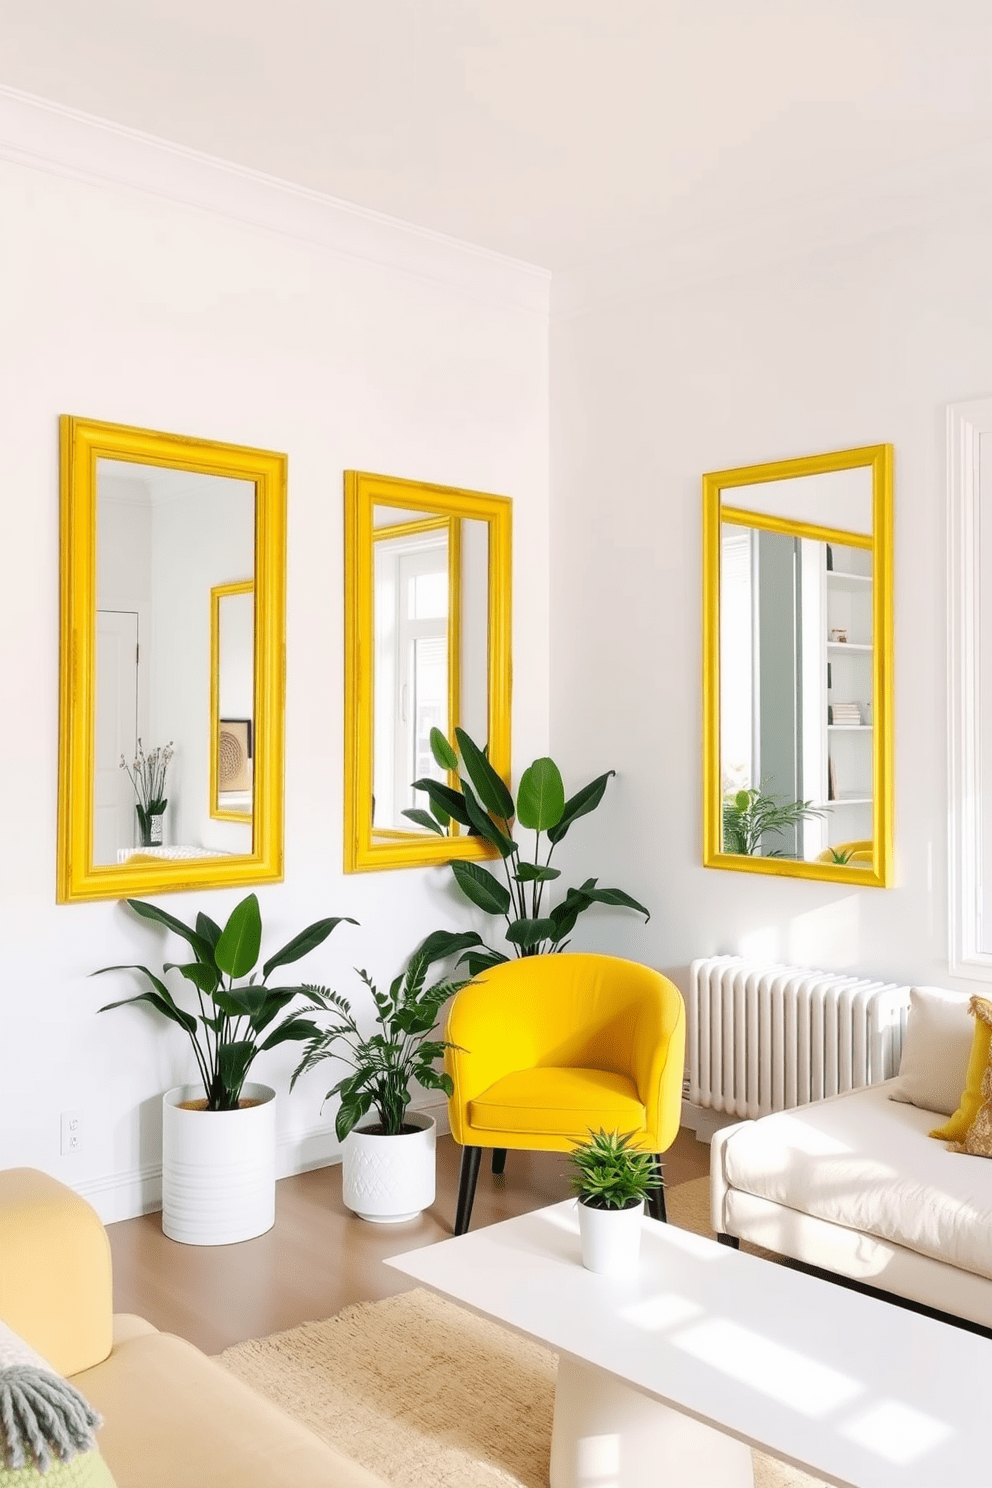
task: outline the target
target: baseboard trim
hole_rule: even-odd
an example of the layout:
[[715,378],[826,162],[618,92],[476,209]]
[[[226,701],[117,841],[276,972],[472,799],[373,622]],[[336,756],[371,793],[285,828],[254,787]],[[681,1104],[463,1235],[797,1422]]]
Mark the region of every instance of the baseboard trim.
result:
[[[160,1163],[115,1174],[108,1174],[72,1183],[73,1189],[96,1209],[103,1223],[107,1224],[162,1210],[162,1171]],[[333,1165],[341,1161],[341,1146],[335,1134],[333,1123],[323,1123],[316,1127],[284,1131],[277,1136],[276,1167],[277,1179]],[[447,1103],[443,1096],[432,1096],[413,1101],[410,1109],[434,1117],[439,1135],[450,1134]]]

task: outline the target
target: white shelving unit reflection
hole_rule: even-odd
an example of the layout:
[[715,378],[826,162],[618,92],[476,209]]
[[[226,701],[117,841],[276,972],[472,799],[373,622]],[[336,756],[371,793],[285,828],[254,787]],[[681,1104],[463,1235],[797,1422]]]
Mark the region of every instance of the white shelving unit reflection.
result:
[[[831,544],[824,547],[824,667],[826,735],[824,754],[827,774],[823,782],[823,802],[831,808],[824,822],[826,846],[872,838],[873,738],[872,714],[873,648],[872,621],[872,554],[868,549]],[[850,715],[856,708],[857,722]],[[837,712],[844,709],[839,722]]]

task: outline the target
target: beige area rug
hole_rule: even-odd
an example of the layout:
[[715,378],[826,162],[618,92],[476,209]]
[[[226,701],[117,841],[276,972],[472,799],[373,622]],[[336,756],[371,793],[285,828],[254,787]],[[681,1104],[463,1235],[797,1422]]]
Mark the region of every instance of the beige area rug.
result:
[[[395,1488],[547,1488],[556,1363],[554,1353],[421,1288],[379,1302],[358,1304],[329,1319],[230,1348],[218,1357],[226,1368]],[[702,1178],[667,1190],[669,1220],[700,1233],[709,1233],[708,1179]],[[822,1488],[818,1481],[755,1452],[755,1488]]]

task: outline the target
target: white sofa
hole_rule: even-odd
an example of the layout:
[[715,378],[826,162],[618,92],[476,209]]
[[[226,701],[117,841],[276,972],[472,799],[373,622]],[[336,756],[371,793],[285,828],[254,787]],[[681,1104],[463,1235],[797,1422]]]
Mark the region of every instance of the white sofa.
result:
[[927,1135],[946,1115],[889,1099],[895,1081],[721,1129],[710,1146],[712,1223],[716,1233],[755,1243],[774,1252],[992,1329],[992,1161],[949,1151],[946,1144]]

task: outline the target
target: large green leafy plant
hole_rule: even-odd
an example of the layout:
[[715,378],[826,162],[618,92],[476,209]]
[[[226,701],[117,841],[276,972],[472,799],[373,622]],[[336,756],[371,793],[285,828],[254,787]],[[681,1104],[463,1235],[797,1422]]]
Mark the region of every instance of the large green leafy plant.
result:
[[[596,903],[633,909],[649,919],[649,910],[621,889],[598,886],[597,878],[588,878],[577,888],[571,887],[554,907],[545,907],[545,893],[561,874],[551,863],[552,854],[576,820],[598,808],[613,770],[603,774],[567,799],[560,771],[551,758],[536,759],[521,775],[516,800],[485,754],[462,729],[455,728],[459,754],[437,728],[431,731],[431,748],[439,766],[458,780],[458,787],[426,777],[414,782],[414,788],[427,793],[431,811],[411,810],[403,814],[442,835],[453,819],[493,845],[501,860],[506,883],[478,863],[455,861],[449,866],[464,897],[486,913],[506,920],[505,937],[516,957],[563,951],[579,916]],[[485,944],[479,935],[474,943],[482,949],[468,951],[464,958],[472,974],[510,959],[506,953]],[[513,833],[517,826],[534,832],[533,852],[525,856]]]
[[437,932],[426,939],[385,993],[378,990],[366,970],[357,973],[371,994],[376,1010],[375,1031],[362,1033],[349,1000],[340,993],[323,988],[308,987],[309,1000],[304,1011],[326,1013],[335,1017],[332,1026],[312,1036],[292,1079],[291,1090],[299,1077],[328,1059],[338,1059],[352,1070],[325,1093],[324,1101],[340,1096],[335,1123],[337,1138],[342,1141],[374,1106],[381,1135],[399,1135],[403,1130],[414,1083],[452,1095],[451,1077],[435,1067],[449,1043],[432,1037],[441,1005],[466,982],[443,979],[428,986],[427,973],[432,965],[474,942],[472,935]]
[[653,1154],[629,1149],[633,1133],[608,1132],[601,1128],[598,1133],[590,1132],[589,1140],[575,1147],[569,1157],[572,1187],[579,1201],[588,1207],[598,1209],[628,1209],[645,1200],[652,1191],[663,1184]]
[[[349,917],[326,918],[309,926],[263,963],[260,976],[255,970],[260,953],[262,925],[257,896],[252,893],[235,907],[223,929],[205,914],[199,913],[192,928],[153,904],[138,900],[126,901],[136,914],[171,930],[192,948],[193,961],[164,964],[162,978],[143,965],[103,967],[95,975],[124,970],[141,972],[151,989],[103,1006],[101,1012],[133,1003],[146,1002],[185,1031],[193,1048],[209,1111],[237,1110],[247,1073],[258,1054],[287,1041],[302,1041],[318,1035],[318,1026],[297,1011],[275,1022],[293,999],[310,991],[307,986],[268,987],[268,980],[277,969],[295,962],[323,943],[342,919],[355,924]],[[163,977],[177,971],[195,992],[199,1007],[198,1015],[184,1009],[176,1001]],[[247,984],[235,984],[247,976]]]

